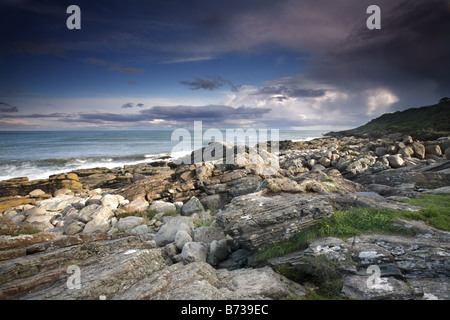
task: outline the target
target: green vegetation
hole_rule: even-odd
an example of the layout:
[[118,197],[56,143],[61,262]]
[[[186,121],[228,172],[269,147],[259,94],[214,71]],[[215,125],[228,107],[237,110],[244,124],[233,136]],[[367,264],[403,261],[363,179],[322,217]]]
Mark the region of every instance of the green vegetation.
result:
[[363,234],[372,233],[397,234],[409,235],[413,234],[411,230],[399,227],[392,224],[396,219],[401,217],[403,211],[385,210],[362,208],[353,208],[349,211],[345,211],[335,210],[335,214],[332,217],[319,221],[314,225],[304,229],[299,233],[297,237],[289,241],[274,244],[258,252],[256,256],[257,261],[265,260],[274,257],[281,256],[294,251],[305,249],[311,240],[327,237],[336,237],[345,240],[351,237]]
[[31,227],[25,226],[27,227],[23,227],[16,231],[12,234],[14,236],[30,234],[36,234],[41,232],[41,230]]
[[432,227],[446,231],[450,231],[450,194],[421,194],[419,198],[402,200],[404,202],[425,208],[418,212],[405,212],[402,214],[402,218],[412,220],[421,220],[425,222]]
[[[337,237],[345,241],[351,237],[369,233],[394,234],[409,236],[414,235],[415,231],[398,226],[394,223],[399,219],[416,220],[421,220],[434,227],[443,230],[450,231],[450,194],[422,194],[419,198],[402,200],[402,201],[424,208],[416,212],[392,210],[385,210],[362,208],[352,208],[348,211],[335,210],[335,214],[331,217],[320,221],[314,225],[301,230],[297,237],[289,241],[273,244],[259,251],[255,257],[255,261],[260,262],[270,258],[282,256],[294,251],[306,249],[309,243],[315,239],[327,237]],[[312,291],[304,297],[292,297],[302,299],[341,299],[340,292],[342,285],[342,276],[334,262],[330,261],[323,256],[310,258],[307,262],[312,266],[315,273],[312,281],[321,288],[316,292]],[[305,280],[302,275],[285,266],[279,266],[274,270],[294,281],[301,282]]]
[[362,126],[354,129],[343,132],[349,134],[361,132],[371,132],[376,134],[380,137],[385,134],[398,132],[399,133],[410,135],[416,140],[432,140],[444,136],[450,135],[450,99],[442,99],[439,103],[434,105],[408,109],[407,110],[384,114]]
[[41,232],[41,230],[35,228],[31,225],[24,224],[19,228],[10,218],[6,217],[0,217],[0,235],[16,236],[20,235],[29,234],[35,234]]

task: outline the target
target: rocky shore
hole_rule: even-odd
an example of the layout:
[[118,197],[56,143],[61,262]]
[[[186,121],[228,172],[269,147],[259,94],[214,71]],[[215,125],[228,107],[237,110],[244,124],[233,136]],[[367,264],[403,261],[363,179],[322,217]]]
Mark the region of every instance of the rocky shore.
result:
[[[177,164],[165,161],[113,169],[99,168],[75,171],[36,181],[20,178],[0,182],[0,299],[275,299],[300,298],[315,290],[309,282],[294,281],[274,271],[281,266],[303,276],[311,274],[318,259],[325,259],[344,274],[341,296],[348,299],[450,299],[450,233],[430,227],[423,222],[400,220],[396,222],[404,228],[415,230],[414,236],[373,234],[361,235],[344,240],[331,237],[312,240],[307,248],[261,262],[254,259],[255,253],[271,244],[293,239],[304,229],[340,211],[356,207],[416,211],[421,209],[398,200],[405,197],[414,198],[423,193],[450,193],[450,136],[431,141],[415,141],[409,136],[393,134],[379,139],[352,136],[326,137],[305,142],[281,141],[279,145],[278,167],[273,167],[274,154],[263,154],[246,147],[246,159],[252,154],[258,154],[257,162],[224,164],[222,159],[191,164]],[[380,267],[382,277],[376,286],[367,286],[367,268],[373,265]],[[79,286],[74,288],[69,285],[76,275],[71,267],[79,268]],[[231,145],[215,142],[212,146],[234,151]]]

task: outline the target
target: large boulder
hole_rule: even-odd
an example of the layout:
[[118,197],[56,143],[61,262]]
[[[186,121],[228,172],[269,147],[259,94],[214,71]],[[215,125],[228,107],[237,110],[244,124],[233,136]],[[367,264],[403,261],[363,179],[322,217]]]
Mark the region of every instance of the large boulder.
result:
[[426,150],[426,154],[429,155],[441,156],[442,155],[442,151],[439,145],[430,145],[425,148]]
[[416,141],[412,143],[411,147],[413,148],[414,152],[414,156],[419,159],[425,159],[426,150],[424,146],[420,143]]
[[81,222],[87,223],[92,220],[94,219],[107,220],[114,216],[114,214],[110,207],[108,206],[99,205],[95,204],[92,204],[85,207],[79,211],[79,218]]
[[194,225],[190,217],[178,216],[173,217],[167,217],[166,222],[162,225],[160,229],[155,235],[153,239],[157,245],[161,247],[173,242],[175,242],[176,233],[180,230],[185,230],[191,236],[194,229]]
[[402,157],[398,154],[396,155],[391,155],[388,157],[389,165],[393,168],[399,168],[403,166],[404,166],[404,161]]
[[186,264],[194,262],[206,262],[207,255],[208,251],[208,246],[206,243],[202,242],[188,242],[184,244],[181,255],[182,261]]
[[181,214],[185,216],[188,216],[194,213],[198,213],[199,212],[204,211],[203,205],[201,203],[196,197],[192,197],[189,201],[185,203],[181,209]]
[[215,240],[221,240],[225,238],[224,230],[222,228],[218,227],[208,226],[203,226],[205,227],[200,227],[195,229],[193,233],[193,240],[197,242],[204,242],[209,244],[210,243]]
[[[91,220],[90,220],[85,226],[82,232],[85,234],[92,233],[106,233],[110,229],[110,225],[108,221],[104,219],[100,218],[95,218]],[[71,230],[68,232],[72,232],[75,230]]]
[[144,218],[135,216],[130,216],[122,218],[116,223],[115,228],[116,228],[123,231],[130,230],[137,226],[144,224],[145,222]]
[[152,202],[149,208],[150,211],[153,211],[157,213],[167,213],[177,211],[175,204],[168,202],[167,202],[160,200],[156,200]]

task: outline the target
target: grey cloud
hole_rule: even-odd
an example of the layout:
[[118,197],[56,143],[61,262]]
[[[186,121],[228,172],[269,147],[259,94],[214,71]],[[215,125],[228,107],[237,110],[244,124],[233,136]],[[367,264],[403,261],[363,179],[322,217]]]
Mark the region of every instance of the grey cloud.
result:
[[[135,107],[134,103],[130,102],[129,103],[125,103],[121,108],[131,108]],[[146,106],[142,103],[139,103],[135,106],[137,107],[141,107],[139,108]]]
[[201,78],[197,77],[194,81],[189,81],[185,80],[180,82],[180,84],[188,86],[192,90],[197,90],[201,89],[208,90],[213,90],[217,89],[226,85],[230,86],[230,87],[233,92],[237,92],[241,86],[235,84],[229,80],[225,80],[219,75],[207,75],[206,73],[205,78]]
[[17,107],[4,102],[0,102],[0,105],[5,106],[5,107],[0,108],[0,112],[3,113],[14,113],[19,111]]
[[132,103],[127,103],[121,106],[123,107],[120,108],[133,108],[134,106],[134,104]]
[[17,107],[13,106],[10,107],[5,108],[1,108],[0,111],[0,112],[5,113],[14,113],[19,111]]
[[219,122],[228,119],[240,119],[259,118],[272,110],[268,108],[255,108],[242,106],[236,109],[229,106],[219,105],[208,105],[199,107],[189,106],[164,107],[156,106],[150,109],[144,110],[140,113],[144,115],[149,116],[155,119],[161,119],[183,121],[202,121]]
[[[287,49],[304,56],[302,63],[302,71],[305,78],[315,83],[326,84],[350,96],[357,95],[364,91],[379,88],[388,89],[398,97],[399,101],[391,106],[393,110],[429,104],[449,94],[450,80],[448,73],[450,69],[450,9],[448,0],[378,0],[376,4],[381,8],[381,30],[370,30],[366,28],[367,7],[373,3],[367,0],[332,1],[326,0],[306,0],[302,1],[275,1],[276,5],[243,5],[237,16],[233,9],[224,7],[218,18],[211,12],[208,19],[198,20],[219,30],[214,37],[207,36],[211,31],[204,31],[189,43],[178,50],[189,54],[219,56],[235,52],[256,52],[268,46]],[[293,97],[319,97],[324,95],[326,88],[299,87],[304,90],[286,92],[282,87],[262,88],[259,94],[282,95]],[[348,108],[356,110],[361,107],[355,99]],[[202,88],[202,84],[192,81],[193,88]]]
[[162,119],[168,121],[186,122],[201,121],[209,123],[219,123],[227,120],[246,119],[257,119],[270,112],[270,108],[255,108],[242,106],[238,108],[233,108],[229,106],[219,105],[195,106],[183,106],[155,106],[149,109],[140,110],[138,113],[132,114],[98,113],[81,113],[76,116],[67,116],[60,119],[67,122],[83,122],[92,123],[115,122],[137,122],[150,121],[158,119]]
[[328,90],[322,89],[306,89],[298,88],[300,89],[295,89],[287,93],[291,97],[321,97],[325,95],[327,91]]
[[[278,99],[279,101],[284,100],[290,97],[295,98],[302,98],[300,97],[309,98],[321,97],[325,95],[327,91],[326,89],[320,89],[302,88],[296,87],[301,83],[297,83],[295,78],[291,78],[291,83],[287,84],[280,85],[268,86],[262,88],[252,95],[266,95],[273,96],[268,99]],[[285,77],[279,81],[283,83],[287,82]],[[278,97],[273,95],[281,95]],[[273,81],[274,84],[277,81]]]

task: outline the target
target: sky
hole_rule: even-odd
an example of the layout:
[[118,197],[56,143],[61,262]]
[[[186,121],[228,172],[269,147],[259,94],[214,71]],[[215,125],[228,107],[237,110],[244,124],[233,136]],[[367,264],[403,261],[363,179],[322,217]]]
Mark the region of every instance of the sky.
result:
[[[434,104],[441,98],[450,95],[450,0],[213,0],[102,0],[88,1],[0,0],[0,130],[172,129],[192,126],[194,121],[202,121],[204,126],[221,128],[346,129],[362,125],[381,114]],[[366,23],[371,14],[366,11],[371,4],[380,7],[380,29],[369,29]],[[80,7],[80,29],[68,29],[67,24],[73,12],[66,12],[70,4]]]

